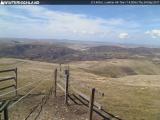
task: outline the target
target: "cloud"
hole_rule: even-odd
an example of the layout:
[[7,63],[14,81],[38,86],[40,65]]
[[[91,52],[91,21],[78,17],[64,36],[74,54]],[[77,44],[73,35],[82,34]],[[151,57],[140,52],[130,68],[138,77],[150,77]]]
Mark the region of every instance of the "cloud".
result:
[[0,4],[3,5],[4,5],[4,2],[2,0]]
[[153,38],[160,38],[160,29],[154,29],[152,30],[144,32],[149,35]]
[[60,11],[48,9],[41,6],[11,6],[9,7],[1,7],[0,10],[0,37],[21,37],[42,38],[58,38],[75,39],[79,39],[90,40],[94,39],[98,40],[100,39],[111,40],[116,38],[118,33],[122,33],[118,36],[123,39],[129,36],[121,32],[125,29],[130,30],[128,29],[138,27],[137,23],[133,21],[129,21],[121,18],[111,18],[105,19],[103,18],[90,16],[86,14],[79,14]]
[[120,33],[118,37],[121,39],[125,39],[129,37],[128,33]]

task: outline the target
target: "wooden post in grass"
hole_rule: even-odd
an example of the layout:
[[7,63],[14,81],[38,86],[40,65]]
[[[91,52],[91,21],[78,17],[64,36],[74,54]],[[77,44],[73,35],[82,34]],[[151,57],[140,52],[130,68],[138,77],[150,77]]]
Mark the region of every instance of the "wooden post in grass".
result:
[[16,88],[16,97],[18,95],[17,86],[17,68],[15,68],[15,72],[16,78],[15,76]]
[[61,63],[59,64],[60,66],[60,73],[61,71]]
[[56,94],[57,84],[57,67],[54,72],[54,95],[56,98]]
[[92,120],[93,112],[94,99],[95,93],[95,88],[92,88],[90,99],[89,106],[89,120]]
[[66,79],[65,84],[65,104],[68,104],[68,91],[69,79],[69,71],[67,70],[65,70]]
[[9,120],[8,115],[8,107],[7,105],[4,109],[4,120]]
[[67,67],[67,68],[69,72],[69,63]]

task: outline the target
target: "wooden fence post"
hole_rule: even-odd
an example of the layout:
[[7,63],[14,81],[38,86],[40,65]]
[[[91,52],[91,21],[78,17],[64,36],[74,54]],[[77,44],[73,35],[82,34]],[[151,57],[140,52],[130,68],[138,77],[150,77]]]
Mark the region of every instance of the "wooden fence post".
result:
[[65,70],[66,77],[65,86],[65,104],[68,104],[68,91],[69,79],[69,71],[67,70]]
[[69,72],[69,63],[67,67],[67,68]]
[[9,120],[8,115],[8,107],[7,105],[4,109],[4,120]]
[[54,78],[55,76],[54,81],[54,95],[56,98],[56,94],[57,84],[57,69],[56,67],[54,74]]
[[93,109],[94,101],[95,92],[95,88],[92,88],[90,99],[89,106],[89,120],[92,120]]
[[60,66],[60,73],[61,71],[61,63],[59,64]]
[[15,78],[16,86],[16,97],[18,95],[17,86],[17,68],[15,68],[15,72],[16,76]]

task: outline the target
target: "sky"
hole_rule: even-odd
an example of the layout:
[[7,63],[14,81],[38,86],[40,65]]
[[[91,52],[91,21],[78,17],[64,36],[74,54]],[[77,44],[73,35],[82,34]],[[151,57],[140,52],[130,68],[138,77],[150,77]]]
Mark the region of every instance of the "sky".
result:
[[71,40],[94,41],[101,41],[117,43],[143,44],[160,45],[160,6],[146,6],[148,5],[142,6],[129,6],[125,5],[121,6],[111,6],[107,5],[107,6],[99,5],[101,6],[89,5],[41,5],[37,6],[0,6],[0,37],[19,38],[25,38],[48,39],[67,39]]

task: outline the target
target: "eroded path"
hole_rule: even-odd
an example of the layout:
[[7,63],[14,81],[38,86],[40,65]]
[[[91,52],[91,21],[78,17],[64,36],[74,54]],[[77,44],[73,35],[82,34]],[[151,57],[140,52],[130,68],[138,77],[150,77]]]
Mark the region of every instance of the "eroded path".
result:
[[[37,119],[35,120],[88,120],[88,110],[85,106],[81,105],[78,105],[73,102],[69,100],[69,105],[65,105],[64,102],[64,96],[61,92],[56,98],[52,94],[46,103],[43,107],[42,110],[38,116],[38,114],[41,108],[40,107],[40,106],[33,112],[27,120],[34,120],[36,117],[37,115]],[[25,120],[26,117],[30,111],[34,108],[32,107],[37,105],[41,100],[42,96],[37,96],[35,97],[29,97],[23,100],[19,105],[12,109],[10,116],[11,120]],[[101,120],[101,118],[94,113],[93,118],[94,116],[94,120]],[[27,107],[22,107],[24,106],[29,106]],[[22,113],[24,114],[21,114]]]
[[[56,98],[52,96],[51,96],[47,103],[44,107],[38,119],[41,120],[88,120],[88,112],[87,108],[84,107],[86,106],[81,105],[77,105],[71,101],[69,101],[69,105],[68,106],[64,104],[64,97],[62,94],[61,96],[57,96]],[[94,115],[94,120],[99,120],[101,119],[97,117],[99,116]]]

